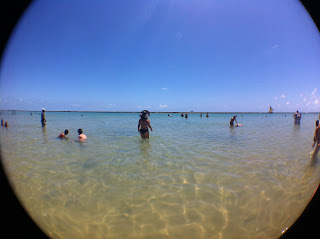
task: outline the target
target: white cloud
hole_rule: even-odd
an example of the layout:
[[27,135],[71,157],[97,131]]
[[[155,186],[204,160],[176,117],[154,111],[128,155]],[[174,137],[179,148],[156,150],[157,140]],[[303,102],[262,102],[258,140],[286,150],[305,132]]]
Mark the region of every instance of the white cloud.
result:
[[312,96],[316,96],[315,95],[317,91],[317,88],[315,88],[312,92]]
[[136,108],[141,109],[150,109],[152,107],[148,106],[143,106],[140,105],[136,106]]
[[279,45],[275,45],[271,48],[274,49],[279,47]]
[[162,108],[167,108],[169,106],[167,105],[161,105],[160,103],[159,107]]
[[286,95],[283,94],[279,97],[282,99],[286,98]]
[[308,100],[305,98],[302,100],[305,102]]
[[279,100],[278,99],[277,95],[276,97],[274,97],[275,100]]
[[314,103],[317,105],[318,103],[319,105],[319,100],[317,98]]
[[109,104],[104,107],[106,108],[111,108],[117,106],[114,104]]
[[286,105],[289,105],[290,104],[289,100],[287,103],[286,101]]
[[161,88],[161,90],[165,90],[164,91],[168,90],[168,88]]

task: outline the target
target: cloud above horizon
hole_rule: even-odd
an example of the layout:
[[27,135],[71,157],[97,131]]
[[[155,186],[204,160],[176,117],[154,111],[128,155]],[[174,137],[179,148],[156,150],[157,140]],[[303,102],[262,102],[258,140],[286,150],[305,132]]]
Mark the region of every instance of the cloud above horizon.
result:
[[161,109],[169,107],[167,106],[169,105],[164,105],[160,104],[159,106]]

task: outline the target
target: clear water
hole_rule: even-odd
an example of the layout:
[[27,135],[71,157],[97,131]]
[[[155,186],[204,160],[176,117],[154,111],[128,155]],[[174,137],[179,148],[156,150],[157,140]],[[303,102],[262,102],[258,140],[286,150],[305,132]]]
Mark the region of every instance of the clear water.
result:
[[[31,115],[28,111],[15,114],[0,115],[9,122],[9,129],[1,128],[1,147],[4,167],[15,191],[22,203],[33,219],[46,234],[52,238],[231,238],[277,238],[297,219],[311,198],[320,180],[320,167],[317,159],[312,161],[310,155],[317,114],[302,114],[301,125],[294,125],[292,114],[238,114],[238,121],[244,126],[232,128],[228,124],[232,114],[211,114],[209,118],[200,118],[198,114],[189,114],[189,119],[181,118],[179,113],[169,117],[165,114],[151,114],[150,121],[154,130],[149,140],[142,140],[137,130],[139,115],[135,113],[89,113],[71,112],[46,112],[47,126],[42,130],[39,113]],[[76,142],[78,128],[82,128],[88,139],[86,143]],[[64,140],[56,138],[65,129],[69,129],[68,139]]]

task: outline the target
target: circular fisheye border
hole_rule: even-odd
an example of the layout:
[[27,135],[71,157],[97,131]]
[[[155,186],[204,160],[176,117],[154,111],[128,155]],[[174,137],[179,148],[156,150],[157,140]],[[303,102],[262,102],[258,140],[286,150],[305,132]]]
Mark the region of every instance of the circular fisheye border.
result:
[[[0,169],[1,197],[1,228],[0,232],[1,238],[42,238],[47,239],[48,237],[33,221],[22,206],[11,188],[3,168],[1,152],[1,144],[0,147],[0,157],[1,165]],[[320,232],[318,224],[320,220],[320,188],[318,187],[313,197],[303,212],[293,225],[280,237],[280,239],[303,238],[320,238]],[[18,1],[6,1],[0,4],[0,23],[1,28],[0,47],[1,51],[0,56],[1,61],[7,43],[11,34],[24,12],[32,2],[31,0],[20,0]],[[314,21],[320,32],[320,11],[316,0],[300,0],[300,1]]]

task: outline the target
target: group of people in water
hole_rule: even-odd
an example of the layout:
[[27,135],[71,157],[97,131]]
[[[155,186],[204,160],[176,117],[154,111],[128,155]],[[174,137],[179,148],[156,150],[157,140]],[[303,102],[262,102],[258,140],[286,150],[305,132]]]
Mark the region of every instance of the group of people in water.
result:
[[9,126],[7,121],[3,119],[1,119],[1,125],[2,127],[6,127],[7,128]]
[[[87,136],[84,134],[82,129],[80,127],[78,130],[78,140],[81,142],[85,142],[86,139],[87,141]],[[46,125],[47,119],[46,121],[45,115],[45,111],[47,111],[43,108],[42,107],[41,120],[42,127],[45,127]],[[69,130],[67,129],[65,129],[65,131],[59,134],[58,138],[64,139],[68,137],[65,137],[69,134]]]
[[[150,112],[146,110],[143,110],[140,114],[140,118],[138,124],[138,131],[143,139],[145,139],[149,138],[149,128],[152,132],[153,130],[150,121],[148,118],[150,116]],[[314,135],[312,148],[316,147],[313,154],[313,157],[317,157],[316,156],[320,149],[320,131],[319,120],[317,120],[316,123],[316,127]],[[87,138],[87,137],[83,132],[83,131],[80,127],[78,130],[78,137],[79,141],[84,142]],[[300,124],[301,118],[301,112],[300,114],[298,110],[293,115],[295,125],[296,124]],[[234,115],[230,120],[230,126],[235,126],[237,127],[242,125],[238,123],[236,119],[238,115]],[[45,117],[45,111],[47,111],[43,108],[42,107],[41,120],[42,127],[45,127],[47,121]],[[66,138],[69,132],[67,128],[65,131],[59,134],[58,138],[62,138],[60,139]],[[8,127],[8,122],[3,119],[1,119],[1,126],[4,127]],[[186,112],[185,116],[182,112],[181,114],[181,118],[182,117],[188,118],[188,114]],[[207,112],[206,117],[209,117],[209,114]],[[200,117],[202,117],[202,113],[200,113]],[[173,116],[168,114],[168,116],[172,117]],[[319,118],[320,120],[320,116],[319,114]]]
[[299,113],[298,109],[294,115],[293,114],[294,119],[294,123],[296,124],[300,124],[301,117],[301,113]]
[[[85,142],[85,141],[87,138],[88,137],[84,134],[82,129],[80,129],[82,128],[78,129],[78,140],[81,142]],[[65,131],[59,134],[58,138],[65,139],[69,132],[67,128]]]
[[[143,139],[149,138],[149,133],[148,128],[150,128],[152,132],[153,130],[150,121],[148,118],[150,116],[150,112],[146,110],[145,110],[140,113],[140,119],[138,125],[138,131]],[[320,146],[320,131],[319,120],[317,120],[316,123],[316,127],[313,141],[312,149],[316,144],[316,147],[313,154],[313,157],[316,157],[318,152],[319,152]],[[293,115],[295,124],[300,124],[301,117],[301,113],[298,112],[300,111],[295,111],[297,112]],[[238,124],[237,119],[236,121],[237,115],[235,115],[231,118],[230,122],[230,126],[234,126],[238,127],[242,125],[243,124]],[[188,118],[188,114],[186,112],[185,117],[186,118]],[[181,113],[181,117],[183,117],[184,115],[185,114]],[[202,117],[202,113],[200,113],[200,117]],[[209,117],[208,112],[206,116],[207,117]],[[168,116],[172,117],[173,116],[168,114]],[[320,119],[320,114],[319,117]]]

